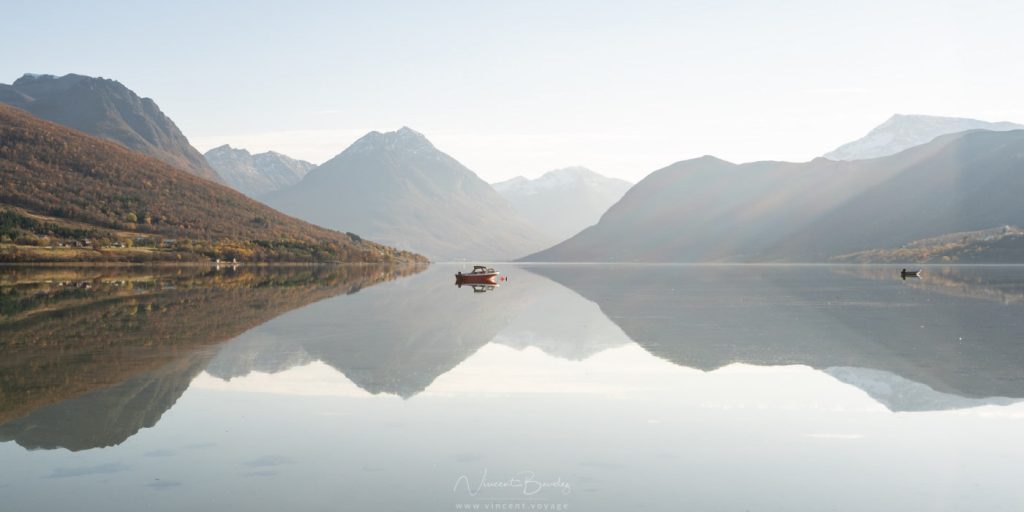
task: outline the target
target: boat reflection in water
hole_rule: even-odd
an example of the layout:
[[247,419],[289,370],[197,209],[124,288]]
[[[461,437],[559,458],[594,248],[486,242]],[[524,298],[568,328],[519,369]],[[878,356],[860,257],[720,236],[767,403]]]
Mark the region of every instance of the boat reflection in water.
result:
[[901,279],[905,280],[908,278],[912,278],[916,279],[921,277],[921,270],[908,270],[905,268],[903,268],[900,273]]

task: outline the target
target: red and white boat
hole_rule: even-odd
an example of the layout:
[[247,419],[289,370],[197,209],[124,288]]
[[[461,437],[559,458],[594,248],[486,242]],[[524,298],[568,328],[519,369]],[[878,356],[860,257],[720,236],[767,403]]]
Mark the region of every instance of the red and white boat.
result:
[[477,265],[473,267],[473,271],[466,273],[458,272],[455,276],[457,285],[468,284],[488,284],[492,285],[497,284],[500,273],[492,268]]

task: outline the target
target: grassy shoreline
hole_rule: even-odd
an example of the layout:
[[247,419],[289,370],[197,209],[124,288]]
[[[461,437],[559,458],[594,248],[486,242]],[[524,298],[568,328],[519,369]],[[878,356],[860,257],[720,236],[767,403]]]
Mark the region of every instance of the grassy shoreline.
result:
[[[150,248],[106,248],[98,250],[88,248],[66,247],[45,247],[11,244],[0,244],[0,266],[33,266],[40,265],[53,266],[138,265],[145,266],[158,265],[181,266],[218,266],[216,261],[198,253]],[[227,261],[221,261],[219,266],[310,266],[333,265],[429,265],[429,261],[412,261],[398,260],[394,261],[361,262],[357,261],[242,261],[234,263]]]

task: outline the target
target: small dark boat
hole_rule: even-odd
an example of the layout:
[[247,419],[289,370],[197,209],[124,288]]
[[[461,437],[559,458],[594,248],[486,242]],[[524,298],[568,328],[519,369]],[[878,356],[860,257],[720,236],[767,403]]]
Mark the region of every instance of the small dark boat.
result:
[[455,276],[457,285],[468,284],[492,285],[497,284],[498,280],[499,272],[492,268],[476,265],[471,272],[467,273],[458,272]]
[[919,278],[922,270],[908,270],[905,268],[901,270],[901,279],[907,279],[908,277],[913,278]]

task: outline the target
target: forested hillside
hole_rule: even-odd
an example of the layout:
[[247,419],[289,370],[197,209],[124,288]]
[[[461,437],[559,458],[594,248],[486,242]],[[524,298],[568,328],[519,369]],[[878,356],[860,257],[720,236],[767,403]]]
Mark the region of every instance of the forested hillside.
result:
[[0,260],[66,260],[62,252],[73,251],[70,259],[130,260],[235,258],[248,261],[359,262],[419,261],[420,256],[363,240],[359,236],[325,229],[285,215],[228,188],[190,174],[107,141],[39,119],[17,109],[0,104],[0,207],[2,222]]

